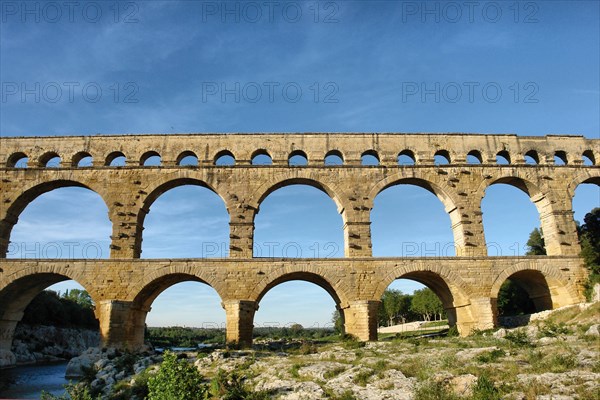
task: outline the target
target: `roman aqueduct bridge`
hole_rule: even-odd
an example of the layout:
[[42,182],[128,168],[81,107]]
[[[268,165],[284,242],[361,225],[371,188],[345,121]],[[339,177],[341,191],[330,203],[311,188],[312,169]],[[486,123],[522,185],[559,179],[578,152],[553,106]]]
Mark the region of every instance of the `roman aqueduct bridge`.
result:
[[[515,135],[454,134],[378,134],[308,133],[304,134],[210,134],[19,137],[0,138],[0,352],[9,352],[15,327],[29,302],[42,290],[59,281],[74,279],[92,295],[104,345],[137,348],[143,344],[144,322],[153,300],[169,286],[184,281],[198,281],[210,285],[220,295],[226,314],[227,340],[245,345],[251,344],[254,314],[263,295],[274,286],[290,280],[305,280],[321,286],[333,297],[344,318],[346,332],[365,340],[376,340],[377,311],[383,291],[397,278],[411,279],[427,285],[440,297],[451,320],[463,335],[475,328],[491,328],[497,323],[496,299],[500,286],[508,277],[522,284],[538,308],[551,308],[581,302],[585,277],[571,204],[576,187],[584,182],[600,185],[600,141],[577,136],[520,137]],[[11,231],[25,207],[39,196],[54,189],[72,186],[86,188],[99,194],[107,205],[112,228],[110,259],[7,259]],[[320,189],[332,198],[344,221],[345,258],[253,258],[254,219],[264,198],[280,187],[302,183]],[[164,192],[181,185],[200,185],[220,195],[230,216],[229,257],[197,259],[140,259],[144,220],[153,202]],[[417,185],[433,193],[441,201],[451,220],[456,257],[378,258],[371,253],[370,214],[375,196],[388,187],[401,184]],[[527,194],[538,210],[548,256],[489,256],[482,223],[481,201],[488,187],[496,183],[512,184]],[[361,165],[363,155],[375,156],[378,165]],[[270,157],[271,165],[253,165],[256,156]],[[297,155],[306,159],[306,165],[290,165],[289,160]],[[144,165],[147,159],[160,156],[160,166]],[[223,155],[235,160],[235,165],[219,165]],[[329,165],[324,161],[333,155],[344,165]],[[179,165],[185,157],[197,159],[197,165]],[[448,164],[436,165],[435,156],[444,156]],[[398,163],[399,154],[412,161],[407,165]],[[61,163],[56,168],[47,165],[59,156]],[[126,158],[124,165],[114,166],[114,161]],[[81,160],[91,160],[89,166],[81,166]]]

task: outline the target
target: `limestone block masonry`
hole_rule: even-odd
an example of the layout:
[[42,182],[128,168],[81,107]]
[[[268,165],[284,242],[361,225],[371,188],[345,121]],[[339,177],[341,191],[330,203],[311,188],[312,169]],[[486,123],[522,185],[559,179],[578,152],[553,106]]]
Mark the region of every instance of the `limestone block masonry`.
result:
[[[346,332],[365,340],[376,340],[378,302],[385,288],[396,278],[414,279],[432,288],[441,299],[451,321],[463,335],[475,328],[486,329],[497,324],[496,298],[501,284],[509,278],[522,282],[538,308],[557,307],[583,301],[582,286],[587,274],[581,259],[572,208],[575,189],[582,183],[600,184],[600,141],[577,136],[520,137],[513,135],[365,133],[308,133],[300,134],[214,134],[124,135],[0,138],[0,353],[10,352],[15,327],[28,303],[43,289],[59,281],[73,279],[85,287],[95,302],[104,345],[138,350],[143,345],[144,321],[154,299],[166,288],[179,282],[192,280],[207,283],[219,293],[226,313],[227,341],[246,346],[251,344],[254,315],[264,294],[279,283],[299,279],[316,283],[330,293],[344,317]],[[112,225],[110,259],[96,260],[8,258],[11,231],[25,207],[43,193],[70,185],[90,189],[104,198]],[[262,202],[272,191],[291,184],[307,184],[322,190],[333,199],[344,221],[345,258],[338,259],[253,258],[254,220]],[[141,258],[144,220],[153,202],[163,193],[180,185],[200,185],[220,195],[230,216],[230,253],[224,258],[154,260]],[[446,208],[452,227],[456,257],[372,258],[370,216],[374,199],[383,189],[400,184],[415,184],[435,194]],[[521,257],[500,256],[486,246],[480,205],[488,187],[498,183],[511,184],[526,193],[537,208],[549,256]],[[307,158],[306,166],[289,165],[289,158],[297,154]],[[378,166],[361,165],[361,157],[366,154],[377,157]],[[271,157],[271,165],[255,165],[251,162],[258,155]],[[343,165],[326,165],[325,159],[332,154],[342,158]],[[161,157],[161,166],[146,166],[144,161],[153,156]],[[217,165],[224,154],[235,159],[235,165]],[[197,165],[180,165],[182,158],[196,157]],[[438,166],[434,161],[436,155],[444,156],[449,163]],[[111,166],[117,157],[126,157],[125,166]],[[49,168],[47,163],[59,156],[61,165]],[[92,158],[91,166],[81,168],[79,161]],[[410,164],[398,163],[399,155],[407,156]]]

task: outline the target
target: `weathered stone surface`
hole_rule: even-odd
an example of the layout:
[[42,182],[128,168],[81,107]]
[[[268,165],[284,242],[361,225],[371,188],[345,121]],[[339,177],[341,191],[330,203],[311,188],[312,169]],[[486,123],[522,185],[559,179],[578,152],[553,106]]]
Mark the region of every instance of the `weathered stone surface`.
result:
[[[318,284],[331,294],[344,316],[346,331],[362,340],[375,340],[377,311],[381,294],[396,278],[415,279],[433,288],[444,304],[451,325],[456,324],[462,334],[497,325],[496,298],[501,285],[508,278],[521,281],[539,309],[555,308],[581,302],[586,272],[581,259],[571,203],[576,187],[582,183],[600,184],[600,141],[574,136],[519,137],[515,135],[411,134],[269,134],[142,135],[0,138],[0,235],[0,351],[10,349],[15,328],[26,306],[40,290],[63,279],[74,279],[86,288],[94,299],[104,345],[133,349],[141,349],[146,315],[156,295],[172,284],[188,280],[199,280],[212,286],[221,297],[227,316],[227,340],[250,345],[254,313],[263,295],[275,285],[297,278]],[[106,203],[113,226],[110,260],[32,260],[5,259],[12,229],[22,211],[36,197],[51,190],[70,186],[85,187],[99,194]],[[254,219],[261,203],[272,191],[290,184],[307,184],[323,190],[336,204],[344,222],[345,259],[253,259]],[[186,184],[206,186],[222,197],[230,216],[230,251],[219,259],[165,260],[140,260],[144,219],[154,201],[167,190]],[[434,193],[445,207],[453,230],[456,257],[374,258],[371,251],[370,214],[376,194],[395,184],[416,184]],[[506,257],[487,247],[482,223],[481,202],[488,187],[497,183],[507,183],[525,191],[539,211],[548,257]],[[288,157],[300,151],[308,157],[307,166],[288,166]],[[326,166],[323,159],[334,150],[344,159],[344,166]],[[214,161],[227,151],[236,158],[235,166],[217,166]],[[360,160],[363,153],[375,154],[381,162],[379,166],[361,166]],[[251,165],[254,154],[270,154],[273,166]],[[162,156],[162,166],[153,167],[140,165],[151,153]],[[179,161],[186,155],[198,156],[198,166],[178,166]],[[415,160],[415,165],[398,165],[397,155],[408,154]],[[45,168],[45,163],[55,155],[62,158],[61,168]],[[126,167],[109,166],[112,159],[121,154],[127,157]],[[449,165],[434,165],[434,154],[447,153]],[[78,161],[89,154],[94,160],[93,167],[77,167]],[[28,168],[14,168],[21,157],[29,157]],[[482,164],[466,164],[467,153],[476,156]],[[509,158],[510,165],[496,164],[496,154]],[[537,166],[523,163],[526,153],[537,159]],[[566,161],[566,165],[554,165],[555,154]],[[582,154],[596,165],[583,166]]]

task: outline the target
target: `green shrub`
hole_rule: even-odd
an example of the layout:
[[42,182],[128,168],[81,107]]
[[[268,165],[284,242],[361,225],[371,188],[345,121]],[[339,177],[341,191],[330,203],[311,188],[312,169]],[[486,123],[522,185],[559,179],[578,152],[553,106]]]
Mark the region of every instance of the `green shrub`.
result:
[[551,321],[547,321],[539,327],[539,337],[556,337],[560,335],[566,335],[572,333],[571,329],[570,329],[562,322],[558,324]]
[[203,383],[203,378],[196,368],[188,362],[184,360],[178,360],[176,355],[172,352],[166,351],[164,354],[163,361],[156,375],[149,378],[148,383],[148,400],[173,400],[177,399],[196,400],[203,400],[207,398],[208,387]]
[[501,349],[495,349],[491,351],[487,351],[480,354],[476,357],[477,361],[484,363],[494,362],[498,360],[500,358],[506,355],[505,351]]
[[443,382],[429,380],[421,383],[417,388],[413,400],[460,400]]
[[534,347],[526,332],[522,329],[518,329],[508,332],[504,338],[508,340],[517,347]]
[[479,376],[475,385],[473,388],[473,394],[471,398],[473,400],[500,400],[501,398],[499,390],[496,387],[494,383],[487,375],[483,374],[484,375]]
[[212,380],[210,386],[210,395],[220,400],[266,400],[270,399],[270,391],[265,391],[253,392],[245,386],[243,382],[244,378],[241,376],[235,373],[228,374],[224,371],[220,369]]

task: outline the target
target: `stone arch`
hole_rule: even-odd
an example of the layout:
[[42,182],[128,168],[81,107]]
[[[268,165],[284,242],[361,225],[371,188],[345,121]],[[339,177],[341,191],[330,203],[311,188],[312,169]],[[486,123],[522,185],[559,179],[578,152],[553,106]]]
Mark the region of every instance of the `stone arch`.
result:
[[196,160],[196,165],[198,165],[198,156],[194,152],[190,150],[187,150],[182,152],[177,156],[176,161],[176,165],[180,166],[182,161],[183,160],[187,157],[194,157]]
[[302,150],[297,149],[292,151],[291,151],[288,156],[288,157],[287,161],[290,166],[293,164],[290,164],[293,157],[299,157],[303,158],[303,160],[304,164],[297,165],[300,166],[306,166],[308,165],[310,161],[306,152]]
[[162,160],[161,156],[158,152],[154,150],[152,150],[144,152],[140,158],[140,164],[141,166],[145,166],[146,161],[150,158],[153,157],[158,157],[161,159],[160,164],[162,164]]
[[[26,308],[37,295],[50,286],[56,283],[68,280],[73,280],[80,284],[90,295],[96,305],[100,301],[101,297],[94,289],[94,284],[85,280],[82,271],[75,268],[70,268],[66,265],[59,264],[52,268],[52,272],[46,272],[37,267],[33,266],[23,269],[12,275],[9,281],[0,290],[0,333],[0,354],[3,353],[9,356],[1,358],[7,361],[7,365],[13,364],[10,359],[12,354],[11,349],[15,328],[22,318]],[[3,366],[0,362],[0,367]]]
[[344,212],[345,208],[341,195],[344,192],[335,185],[329,182],[325,183],[311,176],[310,172],[305,173],[287,173],[276,176],[270,181],[260,186],[253,194],[250,199],[250,205],[258,212],[260,205],[264,200],[268,196],[275,191],[284,187],[294,185],[305,185],[313,187],[327,194],[335,203],[339,212],[342,216],[345,222]]
[[134,258],[139,258],[141,254],[143,237],[142,236],[143,227],[146,215],[149,213],[151,205],[163,194],[168,191],[177,187],[188,185],[204,187],[213,192],[222,199],[229,215],[231,209],[230,205],[224,197],[220,194],[218,190],[204,181],[196,178],[190,178],[186,177],[176,178],[169,177],[161,182],[154,182],[156,185],[148,189],[148,193],[143,200],[143,204],[137,215],[136,232],[134,247]]
[[224,291],[223,282],[216,279],[208,273],[203,274],[204,269],[194,269],[194,273],[190,273],[191,267],[183,265],[175,267],[171,266],[161,268],[161,269],[145,276],[143,281],[129,292],[128,296],[134,304],[134,307],[149,310],[151,305],[154,301],[163,291],[176,284],[189,281],[203,283],[213,288],[222,301]]
[[[554,158],[558,158],[564,165],[566,165],[570,164],[569,156],[566,151],[562,150],[556,150],[553,155]],[[555,162],[554,162],[555,164],[557,163]]]
[[327,166],[328,165],[326,161],[328,157],[332,156],[337,157],[341,160],[341,165],[343,165],[345,161],[345,158],[343,154],[340,150],[334,149],[327,151],[325,155],[323,160],[325,165]]
[[14,226],[18,221],[19,216],[28,205],[41,195],[56,189],[68,187],[78,187],[87,189],[97,194],[102,198],[105,205],[109,208],[103,193],[81,182],[70,180],[55,180],[36,184],[24,189],[21,193],[10,205],[6,210],[5,214],[0,216],[3,220],[0,220],[0,258],[5,258],[8,247],[11,232]]
[[569,199],[572,201],[575,195],[575,191],[580,184],[594,184],[600,186],[600,169],[592,169],[590,170],[586,169],[575,176],[568,184],[566,189],[567,189],[569,195]]
[[9,156],[7,160],[6,165],[8,168],[15,168],[18,162],[24,159],[28,159],[28,156],[23,152],[15,152]]
[[266,149],[262,148],[254,151],[251,156],[250,159],[252,165],[256,165],[255,162],[256,157],[263,156],[265,156],[269,158],[270,162],[271,163],[267,165],[272,165],[273,161],[271,154],[270,154]]
[[538,150],[534,149],[531,149],[524,153],[523,157],[524,161],[526,156],[527,156],[531,157],[534,161],[535,163],[533,164],[538,165],[541,163],[540,153],[541,154]]
[[376,160],[376,164],[371,164],[374,165],[380,165],[381,163],[381,159],[378,152],[372,148],[361,153],[361,165],[372,165],[367,163],[366,162],[365,157],[371,157],[375,159]]
[[417,154],[414,149],[410,148],[406,148],[398,153],[397,158],[396,158],[398,163],[400,156],[405,156],[411,159],[412,160],[412,164],[407,164],[410,165],[415,165],[417,162],[416,154]]
[[47,167],[48,162],[54,158],[59,158],[60,162],[58,163],[62,163],[63,158],[60,156],[58,152],[52,151],[48,151],[41,155],[38,160],[38,165],[41,167]]
[[575,304],[582,299],[575,285],[558,270],[547,265],[524,265],[514,264],[507,268],[503,269],[493,282],[490,292],[490,297],[493,299],[492,304],[496,300],[501,287],[504,282],[512,277],[515,281],[523,283],[522,287],[527,291],[538,310],[547,309],[553,309],[568,305]]
[[484,162],[483,155],[484,153],[478,149],[474,149],[470,151],[469,151],[466,156],[471,156],[478,160],[478,164],[483,164]]
[[104,165],[107,166],[111,166],[111,164],[116,158],[123,157],[127,160],[125,155],[123,152],[119,151],[113,151],[106,156]]
[[588,149],[588,150],[583,151],[581,155],[583,159],[583,157],[587,157],[590,161],[592,165],[596,165],[596,159],[593,151]]
[[394,281],[398,279],[407,279],[416,281],[428,287],[439,297],[448,316],[450,326],[456,325],[461,333],[465,334],[469,332],[474,324],[474,319],[470,307],[470,300],[468,286],[456,273],[449,268],[441,265],[431,268],[424,268],[418,265],[395,265],[381,280],[374,292],[373,300],[378,300],[382,297],[384,292],[390,285]]
[[502,150],[496,153],[496,164],[501,164],[497,162],[497,157],[499,156],[503,158],[507,161],[507,164],[511,164],[512,160],[511,158],[511,154],[506,150]]
[[257,284],[250,293],[250,300],[255,301],[258,305],[266,293],[278,285],[287,282],[297,280],[312,283],[324,289],[333,299],[336,304],[342,308],[347,306],[349,300],[347,294],[349,288],[344,286],[342,282],[334,283],[332,279],[328,279],[320,270],[315,270],[307,265],[299,270],[291,272],[285,268],[281,268],[271,271],[268,276]]
[[494,177],[483,182],[478,190],[480,197],[479,201],[480,207],[487,188],[495,184],[507,184],[517,188],[524,192],[535,206],[538,213],[542,230],[544,234],[546,251],[548,255],[561,255],[562,251],[559,222],[554,214],[554,208],[553,204],[557,203],[550,191],[543,189],[529,180],[517,175],[503,175],[505,176]]
[[453,160],[449,151],[444,149],[439,149],[434,153],[433,158],[435,159],[436,156],[440,156],[444,158],[447,162],[444,164],[452,164],[454,160]]
[[89,157],[93,158],[91,154],[89,152],[81,151],[72,156],[71,165],[73,167],[78,167],[80,162],[85,158]]
[[436,196],[442,203],[446,212],[449,214],[450,222],[453,233],[456,255],[461,255],[461,252],[466,251],[465,244],[467,241],[467,233],[465,227],[461,222],[461,216],[459,212],[458,206],[460,202],[456,194],[445,189],[443,189],[440,183],[432,181],[427,177],[418,177],[413,173],[413,177],[408,177],[401,173],[391,175],[376,183],[370,190],[368,195],[371,211],[374,200],[379,193],[390,187],[403,184],[411,184],[423,188]]
[[234,166],[236,162],[236,158],[233,153],[233,152],[227,149],[223,149],[223,150],[218,151],[215,155],[213,159],[213,165],[217,165],[217,164],[221,158],[226,157],[231,157],[233,160],[233,164]]

